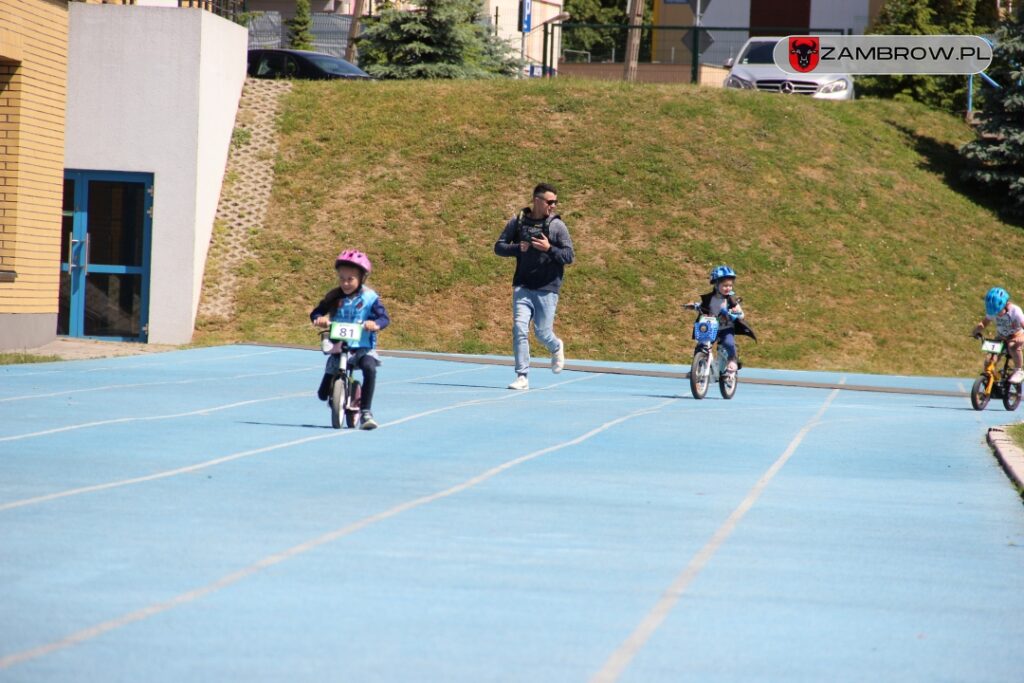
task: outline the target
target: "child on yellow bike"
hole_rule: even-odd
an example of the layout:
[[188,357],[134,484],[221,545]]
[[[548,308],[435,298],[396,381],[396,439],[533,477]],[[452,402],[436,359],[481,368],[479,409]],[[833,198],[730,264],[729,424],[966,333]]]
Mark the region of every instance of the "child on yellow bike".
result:
[[1002,287],[992,287],[985,296],[985,316],[975,327],[974,336],[981,336],[990,319],[995,321],[998,338],[1005,343],[1015,364],[1015,370],[1008,381],[1014,384],[1020,384],[1024,378],[1024,323],[1024,312],[1018,305],[1009,302],[1010,294]]

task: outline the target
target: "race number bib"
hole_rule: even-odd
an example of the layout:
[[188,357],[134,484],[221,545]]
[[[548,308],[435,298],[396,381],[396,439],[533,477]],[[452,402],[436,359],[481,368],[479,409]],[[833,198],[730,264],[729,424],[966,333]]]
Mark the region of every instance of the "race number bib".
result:
[[359,342],[362,336],[363,328],[360,324],[335,322],[331,323],[329,335],[330,340],[337,342],[346,342],[351,345]]
[[1003,342],[987,340],[982,343],[982,350],[985,352],[997,354],[1001,353],[1003,349]]

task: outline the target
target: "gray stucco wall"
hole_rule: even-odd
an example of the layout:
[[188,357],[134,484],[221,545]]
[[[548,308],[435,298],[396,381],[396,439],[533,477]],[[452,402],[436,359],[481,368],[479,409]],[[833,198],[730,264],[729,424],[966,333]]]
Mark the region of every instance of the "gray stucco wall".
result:
[[153,343],[186,344],[191,338],[200,295],[204,265],[238,104],[245,78],[247,50],[247,30],[208,11],[159,7],[85,4],[73,2],[70,7],[70,31],[65,165],[67,169],[153,173],[154,179],[148,340]]
[[57,315],[54,313],[28,314],[18,314],[0,314],[0,350],[9,351],[18,351],[42,346],[56,339]]

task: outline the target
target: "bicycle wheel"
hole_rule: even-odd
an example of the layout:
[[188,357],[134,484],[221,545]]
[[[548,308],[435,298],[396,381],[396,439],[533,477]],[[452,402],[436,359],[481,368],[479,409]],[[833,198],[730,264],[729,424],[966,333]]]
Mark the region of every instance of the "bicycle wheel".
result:
[[353,429],[357,427],[359,422],[361,403],[361,384],[357,381],[351,382],[351,394],[349,402],[345,410],[345,423],[348,428]]
[[694,354],[689,377],[691,392],[694,398],[698,400],[703,399],[706,395],[710,378],[709,357],[707,353],[703,351],[699,351]]
[[342,428],[342,414],[345,408],[347,399],[346,390],[346,382],[344,378],[340,376],[335,379],[332,389],[330,402],[331,414],[331,424],[334,429],[338,429]]
[[721,374],[719,381],[719,386],[722,397],[727,400],[732,399],[735,393],[737,387],[738,379],[736,373],[730,374]]
[[983,375],[976,380],[971,391],[971,401],[972,405],[975,410],[984,410],[989,402],[991,396],[986,390],[988,382],[988,377]]
[[1021,384],[1013,384],[1007,383],[1003,393],[1002,400],[1004,407],[1007,411],[1015,411],[1018,407],[1021,401]]

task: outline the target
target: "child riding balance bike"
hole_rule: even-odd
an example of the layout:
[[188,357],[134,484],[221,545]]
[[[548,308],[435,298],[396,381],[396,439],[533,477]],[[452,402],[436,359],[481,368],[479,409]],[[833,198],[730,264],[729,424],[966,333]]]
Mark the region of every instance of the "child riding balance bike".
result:
[[[982,349],[987,355],[981,376],[974,383],[971,393],[972,406],[977,410],[983,410],[993,396],[1002,398],[1005,408],[1011,411],[1017,408],[1021,399],[1021,383],[1024,378],[1024,365],[1022,361],[1024,342],[1024,313],[1020,307],[1009,302],[1009,293],[1002,287],[992,287],[985,296],[986,316],[974,327],[973,336],[983,341]],[[996,322],[996,339],[983,339],[983,331],[991,319]],[[1010,373],[1010,357],[1014,362],[1014,371]],[[1002,369],[998,366],[1002,359]]]
[[[376,379],[376,370],[381,361],[376,352],[377,332],[388,326],[390,319],[377,293],[364,284],[373,267],[366,254],[356,250],[345,250],[338,255],[335,265],[339,286],[329,291],[310,313],[310,320],[322,333],[322,349],[328,356],[324,375],[317,393],[320,400],[329,402],[332,410],[332,427],[341,428],[340,415],[344,413],[347,426],[371,431],[377,427],[371,411]],[[351,370],[361,369],[363,380],[361,389],[351,378]]]
[[[732,399],[736,389],[738,371],[742,366],[738,358],[734,335],[745,335],[757,340],[754,331],[743,321],[744,313],[740,305],[741,300],[733,290],[737,273],[731,268],[721,264],[711,271],[709,280],[713,287],[712,291],[700,296],[702,301],[686,304],[682,307],[698,311],[698,317],[694,324],[693,338],[697,343],[691,365],[690,378],[691,391],[695,399],[703,399],[711,381],[718,381],[723,398]],[[712,346],[716,342],[718,346],[717,361],[712,352]]]

